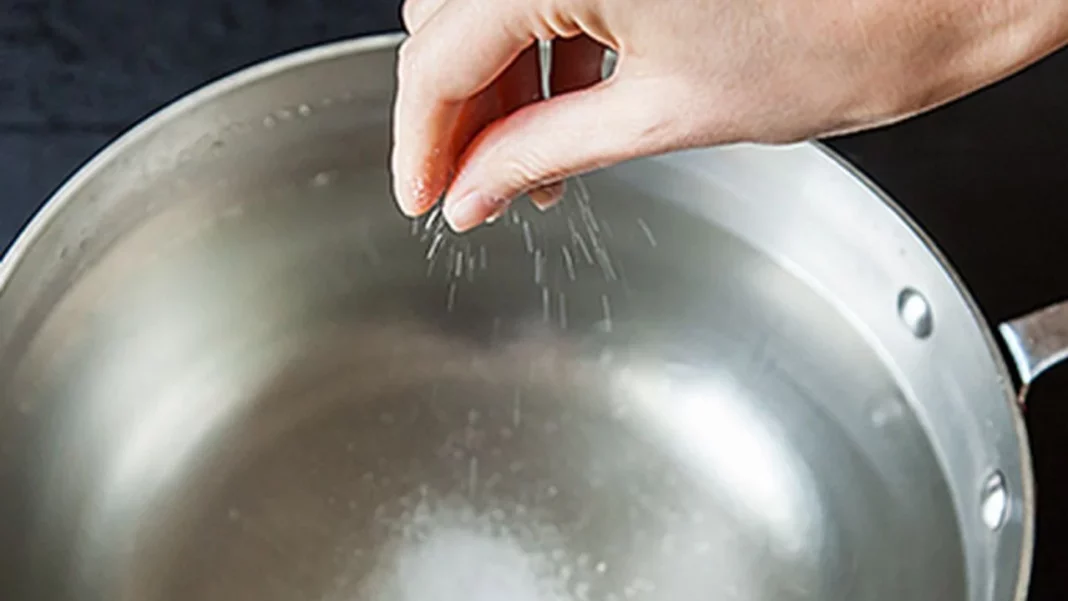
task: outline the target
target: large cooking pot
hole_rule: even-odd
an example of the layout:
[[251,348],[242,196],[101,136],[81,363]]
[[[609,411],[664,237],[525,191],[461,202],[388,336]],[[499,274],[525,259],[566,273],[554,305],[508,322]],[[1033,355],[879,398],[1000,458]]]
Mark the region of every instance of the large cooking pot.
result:
[[[462,237],[450,235],[436,215],[413,223],[400,217],[389,198],[386,162],[397,35],[318,47],[247,69],[177,102],[113,143],[57,192],[0,263],[0,599],[36,601],[499,600],[1008,601],[1026,596],[1032,542],[1032,475],[1015,383],[967,291],[928,239],[863,177],[818,145],[718,148],[641,160],[586,176],[560,208],[542,216],[519,206],[497,223]],[[1023,386],[1068,349],[1068,309],[1058,306],[1003,327]]]

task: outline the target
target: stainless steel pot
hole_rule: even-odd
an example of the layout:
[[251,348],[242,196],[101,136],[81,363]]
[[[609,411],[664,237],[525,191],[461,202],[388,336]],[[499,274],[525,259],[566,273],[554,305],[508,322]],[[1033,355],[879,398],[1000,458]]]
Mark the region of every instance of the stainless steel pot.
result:
[[[720,148],[641,160],[583,178],[588,187],[545,216],[518,208],[498,223],[458,239],[433,218],[413,224],[399,217],[388,197],[387,153],[396,35],[315,48],[246,70],[182,99],[119,139],[72,178],[43,209],[0,263],[0,598],[16,600],[351,600],[496,599],[554,601],[651,599],[999,601],[1024,598],[1029,574],[1033,515],[1031,468],[1013,382],[993,338],[961,283],[927,238],[865,179],[819,146]],[[1068,310],[1062,305],[1003,327],[1024,385],[1066,354]]]

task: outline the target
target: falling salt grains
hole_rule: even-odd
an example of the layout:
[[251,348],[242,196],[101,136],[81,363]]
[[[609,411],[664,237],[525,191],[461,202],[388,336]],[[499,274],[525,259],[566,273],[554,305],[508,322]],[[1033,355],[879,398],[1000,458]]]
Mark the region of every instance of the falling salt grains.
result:
[[428,232],[432,230],[437,219],[441,215],[442,211],[440,205],[440,204],[434,206],[429,213],[426,218],[424,225],[424,230]]
[[614,265],[617,270],[618,279],[621,284],[623,292],[628,295],[634,293],[627,276],[624,264],[621,262]]
[[535,284],[541,284],[543,280],[544,270],[544,255],[541,249],[539,248],[535,250],[534,257],[534,280]]
[[578,247],[586,261],[591,266],[594,262],[593,257],[584,238],[580,235],[576,233],[573,239],[574,244]]
[[596,250],[597,259],[607,280],[612,281],[618,279],[618,277],[613,266],[609,255],[607,249],[602,246],[598,246]]
[[311,115],[312,111],[311,107],[306,104],[300,104],[297,110],[298,114],[302,117],[307,117]]
[[615,273],[611,263],[607,248],[603,244],[599,237],[593,230],[589,230],[590,236],[590,242],[592,243],[597,260],[607,280],[612,280],[616,279]]
[[533,237],[529,220],[522,220],[522,226],[525,246],[528,253],[530,253],[534,251]]
[[481,270],[486,270],[488,265],[488,261],[486,248],[484,245],[480,245],[479,250],[479,265]]
[[435,235],[433,240],[427,252],[426,257],[427,260],[430,260],[434,258],[441,246],[444,239],[444,232],[440,232]]
[[638,226],[646,237],[650,245],[655,248],[658,245],[652,231],[646,222],[642,218],[638,218],[637,221]]
[[453,281],[453,276],[454,262],[457,250],[454,245],[449,245],[448,249],[447,256],[444,262],[444,274],[447,281]]
[[569,279],[572,281],[576,280],[574,261],[570,251],[566,246],[562,246],[561,250],[566,271]]
[[580,215],[582,218],[591,240],[596,243],[599,237],[601,227],[599,223],[588,206],[580,205]]
[[587,223],[587,228],[591,231],[591,235],[599,232],[599,225],[593,214],[590,204],[590,195],[588,190],[581,178],[576,178],[576,188],[578,192],[578,206],[583,219]]
[[458,278],[462,277],[465,263],[464,262],[464,252],[465,251],[461,250],[457,252],[455,259],[455,269],[454,276]]
[[476,268],[476,259],[473,254],[468,256],[467,263],[467,278],[469,282],[473,282]]
[[455,282],[451,282],[449,286],[448,295],[447,307],[447,311],[452,312],[454,308],[456,299],[457,286]]
[[577,175],[574,179],[576,184],[576,188],[578,192],[578,196],[579,200],[588,206],[591,198],[588,188],[583,179]]
[[607,295],[603,294],[602,293],[601,298],[603,314],[603,319],[604,327],[607,332],[612,332],[613,327],[610,303]]
[[607,250],[602,249],[601,254],[601,260],[600,260],[606,280],[611,281],[617,281],[621,279],[620,275],[616,270],[615,266],[608,254]]
[[606,562],[602,561],[597,563],[595,567],[595,571],[599,574],[605,574],[607,570],[607,566]]
[[573,219],[569,217],[567,220],[568,227],[571,235],[572,244],[581,251],[588,264],[593,265],[593,259],[591,254],[582,235],[578,231],[574,223]]
[[547,323],[551,320],[551,310],[550,291],[547,285],[542,287],[543,321]]
[[560,328],[566,330],[568,326],[566,304],[566,297],[564,292],[558,292],[558,309]]
[[277,123],[276,119],[272,116],[266,116],[263,120],[263,127],[270,129],[275,127]]

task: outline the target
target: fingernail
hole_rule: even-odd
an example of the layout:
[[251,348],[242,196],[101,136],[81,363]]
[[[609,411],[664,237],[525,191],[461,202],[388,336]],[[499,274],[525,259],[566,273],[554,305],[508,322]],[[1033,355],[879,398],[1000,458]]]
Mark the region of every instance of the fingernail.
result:
[[446,202],[443,211],[445,218],[455,232],[464,232],[480,225],[490,216],[500,211],[505,203],[486,196],[478,192],[473,192],[453,202]]
[[504,215],[508,208],[508,204],[504,203],[498,209],[486,217],[484,223],[488,225],[494,223]]
[[566,189],[564,182],[557,182],[528,192],[532,202],[540,211],[547,211],[558,203],[563,197]]

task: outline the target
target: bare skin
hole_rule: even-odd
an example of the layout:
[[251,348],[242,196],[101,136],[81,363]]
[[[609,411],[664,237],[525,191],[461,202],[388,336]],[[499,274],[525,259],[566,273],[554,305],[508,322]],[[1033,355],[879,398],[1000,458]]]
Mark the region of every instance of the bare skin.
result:
[[[542,208],[557,202],[568,177],[633,158],[688,148],[740,142],[784,143],[872,128],[901,120],[949,102],[1014,73],[1068,43],[1068,3],[1064,0],[583,0],[408,0],[404,7],[405,24],[411,34],[400,49],[392,163],[395,196],[402,211],[410,217],[424,213],[444,195],[444,216],[457,232],[479,226],[525,192]],[[538,40],[554,41],[552,96],[542,99],[533,44]],[[618,52],[618,65],[610,79],[599,78],[604,48]]]

